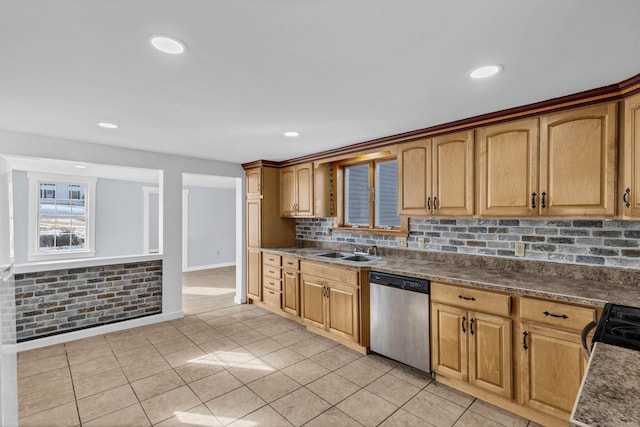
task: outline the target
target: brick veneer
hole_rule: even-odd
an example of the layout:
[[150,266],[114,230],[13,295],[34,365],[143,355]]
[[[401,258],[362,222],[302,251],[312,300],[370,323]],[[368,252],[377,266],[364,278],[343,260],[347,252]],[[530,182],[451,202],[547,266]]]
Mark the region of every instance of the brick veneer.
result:
[[19,274],[15,275],[17,341],[22,342],[42,337],[160,313],[162,308],[162,260],[127,263]]

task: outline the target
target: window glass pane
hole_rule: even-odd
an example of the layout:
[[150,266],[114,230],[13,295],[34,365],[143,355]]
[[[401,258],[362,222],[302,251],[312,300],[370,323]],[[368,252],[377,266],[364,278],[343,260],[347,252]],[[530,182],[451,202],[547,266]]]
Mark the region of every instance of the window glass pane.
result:
[[364,165],[345,167],[345,213],[346,223],[350,225],[369,225],[369,164]]
[[398,201],[397,197],[398,183],[397,160],[376,163],[375,182],[375,226],[379,227],[390,226],[401,226],[401,219],[398,215],[397,209],[398,207]]
[[39,221],[38,225],[39,237],[39,248],[41,252],[64,250],[80,250],[85,249],[87,223],[85,201],[86,186],[77,184],[54,183],[40,183],[40,192]]

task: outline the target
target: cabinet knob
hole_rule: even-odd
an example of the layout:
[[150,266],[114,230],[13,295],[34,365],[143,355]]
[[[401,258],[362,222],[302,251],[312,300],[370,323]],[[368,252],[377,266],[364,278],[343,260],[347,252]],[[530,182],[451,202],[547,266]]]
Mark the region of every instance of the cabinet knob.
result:
[[631,205],[628,199],[628,197],[631,191],[630,188],[626,188],[626,189],[623,195],[623,201],[625,205],[626,208],[629,208]]

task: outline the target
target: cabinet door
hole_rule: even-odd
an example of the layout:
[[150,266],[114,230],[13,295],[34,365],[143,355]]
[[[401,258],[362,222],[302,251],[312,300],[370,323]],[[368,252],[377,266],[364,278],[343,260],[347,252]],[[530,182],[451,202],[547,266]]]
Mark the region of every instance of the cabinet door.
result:
[[466,131],[433,138],[433,214],[437,216],[469,216],[474,214],[474,142],[473,131]]
[[504,318],[480,313],[469,312],[469,383],[478,387],[498,394],[508,398],[512,398],[512,348],[511,344],[512,336],[511,319]]
[[281,187],[280,194],[280,212],[281,216],[291,217],[295,215],[294,205],[295,203],[295,167],[289,167],[280,170],[280,183]]
[[313,189],[314,185],[313,176],[313,166],[311,163],[296,166],[295,174],[296,176],[296,213],[297,216],[313,216],[314,212],[314,198]]
[[284,269],[283,274],[283,310],[291,314],[298,316],[300,315],[299,294],[299,274],[297,271]]
[[459,379],[464,381],[468,381],[468,340],[467,335],[469,324],[467,311],[462,309],[441,304],[433,303],[432,306],[431,322],[432,342],[433,347],[432,352],[432,367],[434,371],[451,378]]
[[402,145],[398,148],[398,212],[402,215],[430,215],[431,209],[431,169],[432,158],[431,157],[431,139],[427,139]]
[[359,321],[358,298],[358,289],[347,285],[343,285],[329,282],[328,287],[328,323],[327,328],[329,332],[351,340],[355,342],[359,342]]
[[526,333],[527,350],[521,342],[523,389],[523,403],[533,408],[567,420],[572,409],[579,390],[586,366],[586,359],[582,349],[580,335],[537,326],[522,322],[522,334]]
[[254,199],[252,200],[247,200],[247,246],[250,248],[259,248],[261,245],[261,199]]
[[303,321],[319,328],[325,329],[326,322],[325,305],[325,291],[324,282],[313,277],[303,275],[301,279],[302,281],[302,288],[301,303],[302,307],[301,314]]
[[623,173],[621,187],[619,191],[620,197],[618,202],[622,213],[625,217],[640,217],[640,94],[637,94],[624,100],[624,140],[621,165],[623,166]]
[[247,252],[247,296],[258,301],[262,300],[261,299],[261,253],[259,249],[249,248]]
[[247,198],[253,198],[258,197],[262,195],[262,168],[254,168],[246,171],[246,188]]
[[532,205],[532,193],[538,192],[538,118],[531,118],[487,127],[479,129],[477,133],[477,138],[479,162],[478,184],[479,192],[479,214],[485,216],[528,216],[537,215],[540,202],[540,195]]
[[596,216],[613,215],[615,210],[616,135],[616,103],[611,103],[543,116],[540,122],[540,194],[545,196],[545,204],[540,203],[540,214],[554,216],[561,215]]

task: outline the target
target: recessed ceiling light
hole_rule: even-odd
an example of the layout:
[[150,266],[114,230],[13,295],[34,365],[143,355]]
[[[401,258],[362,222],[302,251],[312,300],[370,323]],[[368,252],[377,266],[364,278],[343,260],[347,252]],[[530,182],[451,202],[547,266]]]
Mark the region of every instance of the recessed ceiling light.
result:
[[470,72],[469,76],[474,79],[482,79],[487,78],[493,76],[502,71],[503,67],[499,65],[489,65],[481,67],[475,69]]
[[84,165],[74,165],[75,168],[81,169],[85,169],[88,167]]
[[117,129],[118,127],[118,125],[111,123],[105,122],[101,122],[97,124],[99,125],[98,126],[109,129]]
[[291,131],[289,131],[284,133],[284,135],[288,137],[295,137],[299,136],[299,132]]
[[182,42],[172,37],[164,35],[151,35],[150,38],[151,44],[157,49],[165,53],[172,54],[179,54],[183,53],[186,49],[186,45]]

